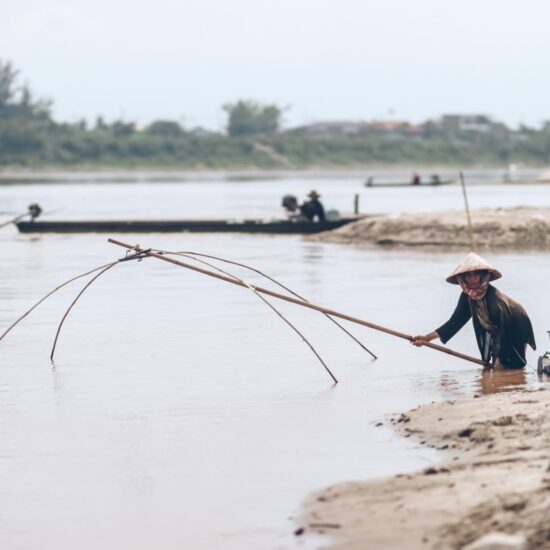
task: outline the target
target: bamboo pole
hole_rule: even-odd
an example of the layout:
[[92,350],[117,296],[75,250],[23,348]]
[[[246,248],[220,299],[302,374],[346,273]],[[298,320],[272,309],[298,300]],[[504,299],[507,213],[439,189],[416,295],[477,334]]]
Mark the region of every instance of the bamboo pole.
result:
[[28,215],[28,213],[24,213],[24,214],[19,215],[10,220],[0,224],[0,229],[9,225],[14,224],[15,224],[22,219]]
[[54,361],[54,356],[56,347],[61,330],[62,327],[68,315],[76,303],[85,291],[90,287],[93,282],[110,269],[114,267],[118,263],[111,263],[105,267],[90,280],[82,289],[77,296],[73,301],[63,316],[61,321],[58,326],[55,337],[51,352],[50,359],[53,364]]
[[471,217],[468,200],[467,196],[466,187],[464,176],[462,171],[460,171],[460,177],[462,190],[464,199],[465,207],[467,218],[467,224],[471,251],[475,251],[475,244]]
[[[345,314],[339,312],[334,310],[288,296],[260,287],[253,287],[256,292],[264,294],[317,311],[376,330],[410,341],[413,341],[413,336]],[[250,289],[250,287],[247,283],[195,266],[162,255],[152,251],[145,251],[143,255],[153,257],[172,264],[239,286]],[[466,355],[436,344],[426,343],[424,346],[482,366],[487,366],[482,360]],[[107,241],[130,250],[142,251],[139,247],[135,246],[110,238]]]

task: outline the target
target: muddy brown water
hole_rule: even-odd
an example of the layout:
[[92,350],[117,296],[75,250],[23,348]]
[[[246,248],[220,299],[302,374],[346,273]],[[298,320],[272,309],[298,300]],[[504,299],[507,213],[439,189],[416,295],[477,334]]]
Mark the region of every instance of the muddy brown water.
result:
[[[295,548],[292,518],[308,492],[339,481],[388,475],[433,464],[440,457],[416,442],[396,438],[388,428],[375,426],[385,415],[435,400],[464,397],[541,383],[531,369],[513,378],[482,374],[477,366],[428,349],[417,349],[401,340],[354,325],[345,325],[380,357],[375,361],[319,314],[288,304],[275,304],[305,333],[341,382],[335,387],[308,348],[250,292],[151,259],[117,266],[94,284],[69,316],[60,338],[54,369],[47,359],[59,319],[83,284],[76,282],[46,302],[0,343],[0,547],[5,548]],[[408,333],[430,331],[449,316],[458,298],[457,289],[443,281],[461,257],[457,252],[388,251],[340,245],[310,243],[297,236],[155,234],[118,237],[146,246],[204,252],[247,262],[276,277],[314,302]],[[12,185],[0,188],[0,211],[18,212],[34,200],[47,209],[65,208],[56,218],[278,215],[279,197],[290,190],[303,197],[311,187],[321,191],[326,204],[345,211],[357,190],[371,211],[407,210],[452,207],[460,197],[460,188],[445,187],[419,197],[408,189],[369,192],[350,180],[215,181],[178,184],[160,182],[132,184]],[[5,328],[36,299],[67,278],[123,255],[101,235],[20,236],[12,227],[1,231],[0,328]],[[487,256],[505,275],[496,286],[523,304],[532,317],[540,351],[549,348],[545,331],[550,328],[550,299],[545,291],[550,267],[550,254],[509,252]],[[471,206],[550,203],[545,189],[479,185],[471,189]],[[474,337],[469,325],[448,344],[455,349],[475,355]],[[268,286],[256,276],[235,272],[251,282]],[[529,363],[534,366],[539,352],[528,352]]]

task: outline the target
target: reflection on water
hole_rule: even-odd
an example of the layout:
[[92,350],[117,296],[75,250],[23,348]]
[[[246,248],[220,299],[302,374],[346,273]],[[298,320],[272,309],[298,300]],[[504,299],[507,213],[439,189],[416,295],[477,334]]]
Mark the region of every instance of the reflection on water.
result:
[[525,369],[494,369],[484,368],[479,374],[475,381],[474,387],[483,395],[512,391],[515,391],[524,387],[528,384]]

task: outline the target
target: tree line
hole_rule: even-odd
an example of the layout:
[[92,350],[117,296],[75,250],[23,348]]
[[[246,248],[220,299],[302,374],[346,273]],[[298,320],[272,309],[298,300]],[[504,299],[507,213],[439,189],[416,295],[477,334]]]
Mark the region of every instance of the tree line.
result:
[[367,128],[352,134],[335,132],[315,133],[306,128],[282,129],[283,109],[276,105],[263,105],[251,100],[242,100],[222,106],[227,115],[226,132],[211,132],[199,128],[187,129],[174,120],[157,120],[143,128],[138,128],[134,122],[119,120],[108,122],[99,116],[92,126],[83,121],[70,124],[53,120],[51,102],[35,98],[29,87],[19,83],[19,73],[11,63],[0,61],[0,167],[147,167],[210,168],[355,167],[371,164],[399,164],[500,165],[519,162],[541,165],[550,163],[550,125],[537,129],[522,127],[514,131],[501,124],[495,124],[490,132],[449,131],[434,122],[426,122],[421,134],[412,135],[406,126],[390,132]]

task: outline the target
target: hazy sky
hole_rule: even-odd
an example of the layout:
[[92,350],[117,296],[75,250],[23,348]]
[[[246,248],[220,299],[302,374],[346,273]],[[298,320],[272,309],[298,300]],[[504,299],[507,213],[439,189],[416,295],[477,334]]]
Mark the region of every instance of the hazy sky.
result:
[[0,59],[13,61],[37,96],[54,99],[54,113],[58,120],[94,119],[100,113],[110,120],[121,117],[145,124],[155,119],[177,119],[187,126],[200,125],[216,129],[225,125],[223,104],[243,97],[290,107],[284,116],[287,127],[320,120],[393,118],[417,121],[447,113],[486,113],[515,126],[520,122],[535,125],[550,118],[550,0],[128,0],[2,0],[0,4]]

